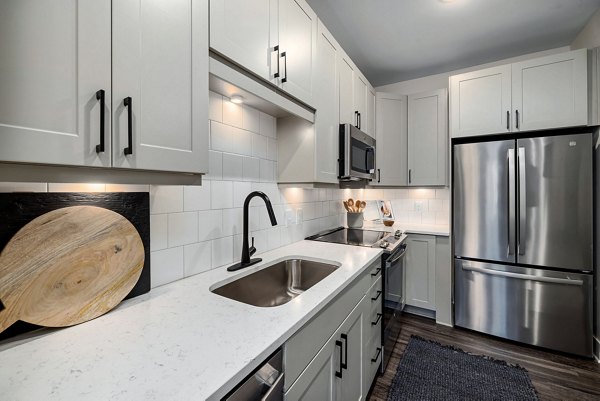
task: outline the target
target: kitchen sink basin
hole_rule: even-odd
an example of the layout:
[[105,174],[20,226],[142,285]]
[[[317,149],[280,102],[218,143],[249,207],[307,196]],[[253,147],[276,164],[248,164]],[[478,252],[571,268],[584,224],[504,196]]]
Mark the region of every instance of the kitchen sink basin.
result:
[[339,265],[296,258],[284,260],[217,288],[211,289],[213,293],[244,303],[261,307],[271,307],[285,304],[319,282],[337,269]]

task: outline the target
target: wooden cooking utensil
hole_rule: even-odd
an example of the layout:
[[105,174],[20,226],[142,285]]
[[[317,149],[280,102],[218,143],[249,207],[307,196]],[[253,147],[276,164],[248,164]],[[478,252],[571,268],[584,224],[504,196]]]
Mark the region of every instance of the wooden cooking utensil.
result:
[[348,211],[346,212],[351,212],[351,210],[349,206],[347,201],[343,201],[343,204],[345,208]]
[[95,318],[113,309],[131,290],[139,279],[144,263],[144,246],[139,234],[133,225],[124,216],[104,208],[89,206],[76,206],[54,210],[36,218],[19,230],[0,253],[0,299],[5,309],[0,310],[0,333],[19,319],[40,326],[61,327],[78,324]]
[[351,198],[349,198],[347,202],[351,212],[354,212],[354,200]]
[[367,205],[365,201],[362,201],[361,204],[361,211],[363,211],[366,207]]
[[355,210],[357,213],[360,212],[360,208],[361,202],[358,198],[355,202],[355,207],[354,205]]

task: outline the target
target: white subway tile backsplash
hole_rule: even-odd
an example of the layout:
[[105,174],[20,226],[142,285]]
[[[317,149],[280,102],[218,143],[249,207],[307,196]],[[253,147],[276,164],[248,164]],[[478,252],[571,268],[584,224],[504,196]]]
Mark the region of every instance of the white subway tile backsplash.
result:
[[184,247],[184,276],[187,277],[212,269],[212,245],[211,241],[205,241],[203,242],[191,244]]
[[233,236],[214,239],[211,244],[212,248],[212,268],[214,268],[228,264],[231,264],[233,261]]
[[262,135],[258,134],[252,134],[252,156],[255,157],[265,159],[267,158],[267,148],[268,138]]
[[414,188],[409,190],[409,198],[414,199],[434,199],[436,194],[435,189],[423,188]]
[[440,212],[435,212],[435,216],[437,217],[435,219],[436,223],[434,224],[443,225],[448,225],[449,223],[449,214],[447,211],[444,211]]
[[260,131],[261,135],[268,136],[266,137],[276,138],[276,119],[268,114],[261,112],[260,115]]
[[252,187],[250,182],[242,182],[238,181],[233,183],[233,207],[237,208],[242,207],[247,196],[252,191]]
[[423,212],[421,215],[421,224],[436,224],[436,212]]
[[222,236],[229,236],[242,233],[243,229],[243,208],[235,208],[233,209],[225,209],[222,211],[223,215],[222,216],[223,220],[222,227]]
[[443,210],[443,201],[440,199],[431,199],[427,202],[429,202],[429,211],[434,212],[440,211]]
[[182,213],[172,213],[168,215],[168,241],[169,247],[175,247],[194,243],[198,241],[198,230],[199,224],[197,212],[184,212]]
[[243,126],[243,118],[242,105],[233,103],[227,98],[223,97],[223,123],[233,127],[242,128]]
[[223,164],[223,160],[222,153],[220,152],[209,150],[209,172],[204,178],[207,180],[221,180],[222,178]]
[[154,288],[183,278],[184,274],[183,247],[176,247],[153,252],[151,252],[151,287]]
[[150,213],[153,214],[170,213],[183,212],[183,186],[166,186],[151,186],[150,191]]
[[210,142],[211,150],[222,152],[234,152],[234,148],[233,127],[215,121],[211,121],[210,128]]
[[442,189],[436,189],[435,191],[437,200],[438,199],[449,199],[450,193],[449,189],[448,188],[444,188]]
[[218,209],[233,208],[233,183],[230,181],[213,181],[211,191],[211,209]]
[[223,96],[211,91],[209,94],[209,120],[220,122],[223,122]]
[[70,183],[48,183],[48,192],[106,192],[106,184]]
[[233,152],[235,153],[247,156],[252,156],[252,133],[248,131],[241,129],[236,128],[232,128]]
[[223,153],[223,180],[230,180],[241,181],[243,178],[243,164],[244,156],[233,154],[227,153]]
[[211,181],[204,180],[201,186],[184,186],[184,211],[190,211],[207,210],[211,208]]
[[222,236],[222,218],[223,214],[222,210],[209,210],[205,211],[198,211],[198,241],[201,242],[218,238]]
[[248,106],[244,104],[243,109],[243,129],[250,131],[254,133],[260,133],[260,113],[259,111]]
[[150,189],[150,185],[134,184],[106,184],[106,192],[149,192]]
[[266,156],[269,160],[276,161],[278,160],[277,140],[272,138],[268,138],[267,145],[267,154]]
[[253,181],[260,181],[260,159],[256,158],[249,157],[245,157],[243,161],[243,180],[248,182]]
[[150,215],[150,251],[156,251],[168,248],[168,214],[159,214],[157,215]]

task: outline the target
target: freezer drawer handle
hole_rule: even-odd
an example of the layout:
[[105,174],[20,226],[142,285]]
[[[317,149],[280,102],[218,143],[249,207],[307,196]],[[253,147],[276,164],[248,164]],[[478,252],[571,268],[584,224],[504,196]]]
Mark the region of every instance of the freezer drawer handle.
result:
[[583,280],[564,279],[558,278],[546,277],[502,271],[486,269],[469,265],[470,264],[463,263],[462,268],[463,270],[476,272],[490,275],[497,276],[507,277],[525,280],[529,280],[543,282],[560,284],[582,286],[583,284]]

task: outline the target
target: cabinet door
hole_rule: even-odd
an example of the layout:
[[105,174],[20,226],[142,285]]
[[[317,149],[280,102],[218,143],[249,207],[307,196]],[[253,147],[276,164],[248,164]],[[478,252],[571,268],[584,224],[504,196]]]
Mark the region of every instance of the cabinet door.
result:
[[377,93],[376,117],[376,161],[377,179],[372,181],[370,185],[395,186],[403,186],[407,185],[407,161],[406,157],[407,153],[407,97],[401,95],[382,93]]
[[[284,401],[298,401],[302,400],[309,401],[315,400],[332,401],[337,399],[336,395],[338,390],[336,381],[340,380],[335,376],[335,372],[341,371],[340,361],[341,353],[339,342],[339,338],[332,337],[319,352],[296,381],[284,395]],[[338,345],[335,344],[338,340]]]
[[506,65],[463,74],[450,77],[450,124],[452,137],[461,137],[511,132],[510,122],[511,100],[511,65]]
[[[52,1],[38,0],[5,0],[0,3],[0,160],[6,161],[53,164],[99,166],[110,166],[111,36],[111,2],[107,0]],[[96,145],[100,144],[101,121],[104,127],[104,151],[96,152]],[[101,101],[96,97],[99,90],[104,90],[105,108],[101,111]]]
[[338,59],[339,83],[339,124],[347,124],[357,125],[357,116],[355,112],[356,110],[354,104],[354,69],[353,65],[346,56],[345,56],[340,52]]
[[313,105],[313,82],[314,76],[313,69],[315,64],[317,29],[317,16],[304,0],[279,0],[279,33],[281,56],[279,61],[282,74],[281,83],[284,90],[309,105]]
[[[151,0],[132,1],[121,1],[113,3],[113,105],[114,123],[113,164],[117,167],[201,173],[208,170],[208,135],[207,131],[208,87],[208,55],[206,51],[208,40],[208,0],[178,0],[169,2],[168,7]],[[126,155],[124,150],[129,146],[128,135],[129,111],[132,117],[132,154]],[[124,98],[131,98],[130,106],[125,106]]]
[[210,0],[210,47],[263,78],[269,80],[273,79],[277,68],[277,58],[273,56],[274,46],[278,44],[277,29],[277,6],[278,0]]
[[[344,353],[344,359],[345,367],[342,374],[342,379],[337,381],[338,390],[335,397],[339,401],[361,400],[363,393],[363,360],[364,342],[363,329],[365,313],[364,301],[366,297],[363,297],[361,301],[350,314],[338,330],[337,335],[341,340]],[[370,325],[370,321],[365,323]]]
[[339,140],[339,89],[337,55],[339,46],[320,20],[318,26],[317,55],[315,73],[315,105],[318,111],[315,121],[316,180],[320,182],[338,184],[338,167],[336,162],[339,156],[338,144]]
[[359,114],[357,127],[364,131],[366,122],[367,95],[367,91],[368,85],[363,77],[359,73],[355,72],[354,77],[354,103],[355,111]]
[[448,142],[447,119],[447,92],[445,88],[440,90],[412,95],[408,96],[408,163],[409,185],[415,186],[430,185],[447,185]]
[[376,95],[374,89],[369,88],[367,92],[367,106],[365,123],[365,132],[371,136],[375,137],[376,133],[375,124],[376,126]]
[[430,310],[435,310],[435,269],[436,261],[435,236],[423,235],[414,235],[410,234],[407,239],[406,270],[406,282],[407,304],[418,307]]
[[524,131],[563,127],[588,125],[588,118],[587,59],[587,48],[512,64],[512,103],[514,119],[513,131]]

